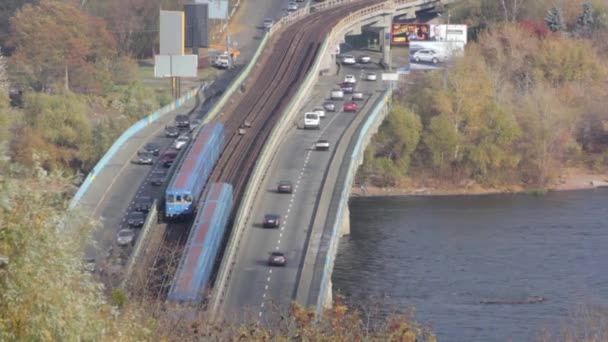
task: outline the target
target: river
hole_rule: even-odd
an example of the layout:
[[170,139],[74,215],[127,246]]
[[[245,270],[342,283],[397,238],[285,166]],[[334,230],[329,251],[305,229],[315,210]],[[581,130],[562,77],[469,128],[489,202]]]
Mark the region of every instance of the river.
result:
[[[358,306],[380,301],[386,311],[397,309],[404,311],[415,306],[415,320],[430,324],[440,342],[505,341],[535,341],[541,329],[557,330],[575,309],[591,304],[608,307],[608,188],[595,190],[554,192],[541,196],[521,194],[468,196],[352,198],[350,204],[351,234],[341,239],[332,279],[334,290],[342,294],[347,303]],[[482,304],[483,300],[496,301],[515,301],[519,304]],[[546,298],[542,303],[520,304],[532,297]]]

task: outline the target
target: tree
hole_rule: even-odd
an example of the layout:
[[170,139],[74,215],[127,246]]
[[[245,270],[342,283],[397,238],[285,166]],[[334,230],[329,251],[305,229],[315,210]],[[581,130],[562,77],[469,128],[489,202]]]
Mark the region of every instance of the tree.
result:
[[583,3],[583,10],[582,14],[578,17],[577,22],[577,31],[582,35],[586,37],[590,36],[593,30],[594,22],[594,17],[593,8],[590,0],[585,0]]
[[[87,15],[74,6],[53,0],[42,0],[38,5],[27,5],[20,9],[11,20],[11,31],[8,44],[15,50],[10,60],[14,70],[13,77],[20,85],[39,91],[55,93],[64,88],[84,92],[91,91],[92,86],[85,83],[95,79],[96,63],[104,59],[111,59],[115,56],[116,50],[114,40],[101,19]],[[72,81],[70,74],[86,74]]]
[[554,6],[549,10],[547,15],[545,18],[545,22],[549,29],[553,32],[557,32],[561,31],[565,29],[565,23],[561,8]]

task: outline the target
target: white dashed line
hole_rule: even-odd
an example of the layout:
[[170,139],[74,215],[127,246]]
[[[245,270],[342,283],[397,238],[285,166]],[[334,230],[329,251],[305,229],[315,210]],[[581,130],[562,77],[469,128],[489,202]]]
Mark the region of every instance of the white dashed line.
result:
[[270,280],[270,277],[267,277],[267,282],[271,281]]
[[280,234],[280,237],[282,237],[282,231]]
[[263,301],[260,306],[262,308],[263,308],[265,303]]
[[266,298],[266,293],[264,293],[263,296],[263,298]]
[[265,290],[268,290],[268,285],[265,285]]
[[259,315],[260,318],[262,316],[262,312],[260,310]]
[[272,269],[269,269],[269,273],[272,273]]

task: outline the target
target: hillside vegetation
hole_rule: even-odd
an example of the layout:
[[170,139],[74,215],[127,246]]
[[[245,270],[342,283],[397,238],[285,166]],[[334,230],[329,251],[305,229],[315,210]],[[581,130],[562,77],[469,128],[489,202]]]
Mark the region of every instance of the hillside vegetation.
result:
[[[545,9],[547,16],[517,20],[501,20],[492,24],[471,22],[475,25],[486,25],[487,29],[477,31],[475,40],[467,44],[465,56],[455,61],[446,72],[412,73],[394,96],[394,108],[366,153],[366,162],[359,176],[379,186],[395,186],[405,179],[428,180],[436,179],[455,184],[472,181],[486,185],[518,184],[543,186],[557,177],[565,166],[577,166],[602,171],[608,164],[608,97],[605,92],[608,87],[608,20],[606,3],[592,7],[590,2],[581,3],[574,17],[568,11],[552,32],[552,13],[563,13],[557,7]],[[527,1],[518,13],[533,13],[539,3]],[[565,17],[572,18],[573,22],[566,21]]]

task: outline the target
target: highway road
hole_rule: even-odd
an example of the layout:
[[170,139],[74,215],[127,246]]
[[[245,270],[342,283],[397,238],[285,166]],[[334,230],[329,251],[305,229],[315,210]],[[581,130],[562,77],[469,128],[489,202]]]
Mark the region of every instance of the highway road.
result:
[[[127,227],[126,216],[132,209],[137,199],[143,196],[160,197],[160,187],[149,184],[152,169],[161,169],[162,165],[134,165],[130,162],[147,142],[156,142],[161,148],[161,153],[172,145],[173,138],[166,138],[164,134],[164,125],[172,123],[175,115],[187,113],[197,105],[194,100],[172,113],[166,115],[131,138],[117,153],[108,164],[101,175],[96,178],[80,202],[81,207],[94,219],[99,219],[102,225],[92,234],[95,247],[89,246],[85,251],[85,258],[94,258],[101,264],[105,264],[104,259],[109,256],[119,263],[124,263],[131,252],[131,248],[117,248],[114,237],[119,230]],[[241,52],[240,65],[246,64],[253,55],[260,41],[261,31],[259,27],[266,16],[278,18],[284,14],[285,0],[271,0],[253,4],[253,1],[241,1],[241,7],[234,18],[234,25],[238,28],[233,37],[233,41],[240,42],[238,47]],[[225,89],[239,72],[240,68],[222,73],[204,95],[210,99],[191,113],[191,119],[204,117],[214,104],[218,94]]]
[[[241,321],[253,319],[266,319],[265,314],[286,309],[295,296],[296,284],[300,265],[303,261],[305,244],[311,225],[324,174],[330,162],[333,150],[338,139],[355,117],[355,113],[343,113],[342,108],[343,101],[336,101],[337,109],[335,113],[327,112],[327,116],[322,120],[320,130],[291,129],[285,137],[272,161],[262,186],[266,191],[260,192],[257,196],[248,227],[243,238],[222,308],[223,315],[230,320]],[[358,79],[357,90],[364,92],[366,100],[358,102],[360,106],[365,103],[364,107],[359,109],[356,115],[365,115],[377,98],[381,81],[362,81],[360,70],[342,66],[340,76],[330,75],[321,77],[306,105],[304,110],[310,110],[314,107],[322,104],[329,95],[329,91],[342,81],[345,74],[354,74]],[[268,267],[267,262],[269,253],[276,250],[284,252],[288,259],[286,267]],[[281,214],[282,221],[279,229],[262,229],[263,216],[267,213]],[[291,180],[295,188],[292,194],[279,194],[276,190],[277,181],[285,179]],[[330,141],[330,151],[314,151],[311,147],[317,139],[325,139]],[[379,80],[381,71],[375,66],[367,65],[376,71]]]

